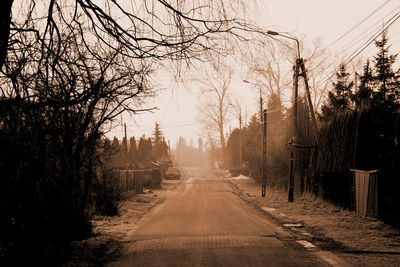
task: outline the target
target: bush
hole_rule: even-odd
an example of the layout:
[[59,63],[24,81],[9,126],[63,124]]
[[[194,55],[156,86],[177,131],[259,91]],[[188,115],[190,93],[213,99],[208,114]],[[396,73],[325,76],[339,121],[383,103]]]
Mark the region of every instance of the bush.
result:
[[119,214],[119,210],[121,203],[121,190],[119,186],[119,181],[113,175],[112,170],[104,170],[101,174],[100,180],[95,191],[96,199],[96,212],[101,215],[108,216],[114,216]]

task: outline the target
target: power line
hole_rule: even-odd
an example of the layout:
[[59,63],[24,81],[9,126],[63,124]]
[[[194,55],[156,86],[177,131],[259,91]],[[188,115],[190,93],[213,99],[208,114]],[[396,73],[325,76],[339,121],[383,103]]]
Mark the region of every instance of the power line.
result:
[[[390,16],[400,8],[400,5],[398,6],[376,22],[354,38],[348,42],[343,46],[340,49],[336,50],[336,53],[347,49],[346,47],[350,47],[362,40],[371,34],[370,30],[373,29],[372,32],[374,32],[380,29],[382,27],[380,26],[376,27],[376,25],[380,23]],[[372,28],[377,27],[374,29]]]
[[[391,16],[393,13],[397,12],[400,7],[400,5],[399,5],[387,14],[365,30],[340,48],[336,50],[330,55],[326,58],[329,59],[335,57],[339,52],[339,54],[348,49],[349,49],[369,36],[382,28],[382,26],[375,27],[377,25],[383,21],[385,21],[387,17]],[[337,69],[334,66],[333,69]],[[393,19],[393,15],[392,18],[390,19]],[[369,30],[374,29],[371,31]]]
[[327,49],[328,48],[337,42],[352,31],[363,23],[377,12],[389,3],[392,0],[388,0],[380,6],[371,13],[366,17],[350,29],[346,32],[343,34],[329,45],[328,45]]
[[[350,59],[345,63],[344,62],[344,66],[346,66],[360,54],[385,31],[392,25],[400,18],[400,12],[399,12],[393,16],[389,21],[391,20],[393,21],[388,24],[387,22],[384,26],[382,30],[375,34],[370,38],[362,45],[357,49],[350,55]],[[322,82],[324,83],[332,78],[336,73],[336,68],[331,75],[326,79]]]
[[384,25],[383,29],[376,34],[372,36],[369,40],[367,40],[368,43],[365,42],[363,45],[365,44],[366,45],[357,52],[357,50],[349,57],[351,57],[345,64],[345,66],[349,63],[363,51],[373,42],[375,41],[378,36],[379,36],[384,32],[400,18],[400,12],[397,13],[397,14],[393,16],[389,21],[393,19],[392,18],[394,18],[392,22],[388,25],[385,27]]

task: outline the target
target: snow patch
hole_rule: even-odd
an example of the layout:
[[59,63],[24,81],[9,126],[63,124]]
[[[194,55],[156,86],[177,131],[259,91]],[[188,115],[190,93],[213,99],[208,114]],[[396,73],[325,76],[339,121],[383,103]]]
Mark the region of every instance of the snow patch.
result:
[[292,223],[294,224],[284,224],[285,227],[303,227],[303,225],[302,224],[298,224]]
[[262,208],[263,210],[268,212],[272,212],[276,210],[275,208],[263,207]]
[[250,178],[248,176],[240,175],[235,177],[229,178],[232,180],[247,180]]
[[316,246],[309,242],[305,240],[297,240],[296,242],[300,244],[306,248],[315,248]]

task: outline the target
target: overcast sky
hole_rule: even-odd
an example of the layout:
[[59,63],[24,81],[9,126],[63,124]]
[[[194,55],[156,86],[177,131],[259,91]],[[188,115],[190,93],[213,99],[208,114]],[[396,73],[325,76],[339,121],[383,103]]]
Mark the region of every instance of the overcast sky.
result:
[[[295,36],[305,35],[309,40],[319,37],[323,40],[324,45],[337,55],[342,55],[342,50],[348,57],[367,40],[374,32],[393,16],[400,12],[400,0],[389,1],[377,0],[338,0],[334,1],[310,0],[265,0],[258,3],[258,10],[252,9],[249,17],[254,18],[255,22],[266,29],[290,33]],[[197,119],[197,106],[199,88],[195,83],[188,89],[170,82],[169,74],[157,75],[157,83],[160,88],[164,88],[155,99],[149,101],[147,106],[157,106],[158,110],[152,112],[131,117],[125,115],[122,119],[127,125],[128,136],[140,137],[143,133],[150,137],[156,121],[160,124],[166,138],[174,144],[181,135],[188,141],[192,140],[197,146],[197,139],[203,135],[202,128]],[[236,74],[232,84],[232,89],[245,106],[249,114],[254,113],[257,106],[256,90],[250,85],[242,82],[245,77],[245,66],[235,66]],[[389,38],[392,45],[391,53],[400,53],[400,20],[389,27]],[[107,134],[111,139],[113,136],[122,137],[123,131],[121,127],[117,127]],[[375,53],[374,45],[370,45],[359,57],[365,58]],[[232,128],[237,127],[237,121],[233,120],[228,123]],[[358,24],[355,29],[342,36]]]

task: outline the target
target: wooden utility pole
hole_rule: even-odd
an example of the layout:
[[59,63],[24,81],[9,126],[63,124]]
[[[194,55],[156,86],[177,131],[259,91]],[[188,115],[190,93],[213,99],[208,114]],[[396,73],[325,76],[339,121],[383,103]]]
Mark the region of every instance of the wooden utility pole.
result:
[[291,145],[290,173],[289,182],[289,192],[288,201],[291,202],[293,201],[295,172],[294,169],[296,168],[295,159],[295,151],[296,147],[301,147],[305,148],[307,146],[299,146],[295,144],[295,140],[298,140],[299,127],[298,122],[298,90],[299,76],[303,77],[307,97],[307,101],[312,122],[313,126],[312,128],[314,143],[311,147],[318,148],[318,132],[315,115],[311,98],[310,88],[309,87],[307,74],[304,63],[304,60],[300,56],[296,59],[296,63],[293,69],[294,69],[293,105],[293,125],[294,129],[293,133],[293,137],[289,144]]
[[290,154],[290,172],[289,183],[288,198],[288,202],[293,202],[294,188],[294,155],[295,143],[295,139],[293,136],[290,142],[289,141],[291,153]]
[[263,101],[261,91],[261,89],[259,89],[259,93],[260,95],[259,99],[260,109],[260,123],[264,122],[263,121]]
[[294,137],[297,137],[298,131],[298,89],[299,65],[298,63],[299,59],[297,59],[294,68],[294,83],[293,90],[294,90],[292,94],[293,96],[293,121],[294,133]]
[[127,143],[127,130],[126,123],[124,123],[124,136],[126,144],[125,148],[124,146],[125,152],[126,154],[128,150]]
[[294,172],[293,170],[295,166],[294,159],[294,149],[297,147],[305,147],[307,146],[299,146],[294,143],[298,135],[299,130],[298,125],[298,108],[298,82],[299,76],[303,76],[307,96],[307,100],[313,125],[314,146],[310,147],[318,148],[318,131],[316,123],[315,115],[312,103],[310,91],[308,83],[307,73],[304,65],[304,61],[300,55],[300,44],[298,40],[294,37],[277,32],[273,31],[267,31],[267,34],[275,36],[279,36],[290,39],[296,42],[297,48],[297,56],[295,65],[293,69],[294,70],[293,105],[293,118],[294,136],[290,142],[292,146],[291,151],[291,168],[289,190],[289,201],[293,201],[293,188]]
[[302,76],[304,81],[306,91],[308,106],[309,104],[309,109],[313,125],[313,132],[314,140],[314,144],[317,148],[318,144],[318,132],[315,115],[311,98],[310,88],[309,87],[307,73],[304,64],[304,60],[301,58],[300,58],[295,62],[299,62],[296,64],[299,64],[301,71],[302,72],[298,74],[298,76]]
[[242,132],[242,123],[241,108],[239,108],[239,113],[240,111],[239,116],[239,160],[240,174],[242,174],[242,142],[241,138]]
[[265,197],[266,195],[266,187],[267,175],[266,160],[267,146],[266,142],[267,138],[267,111],[268,110],[264,109],[263,114],[263,151],[262,174],[262,197]]

